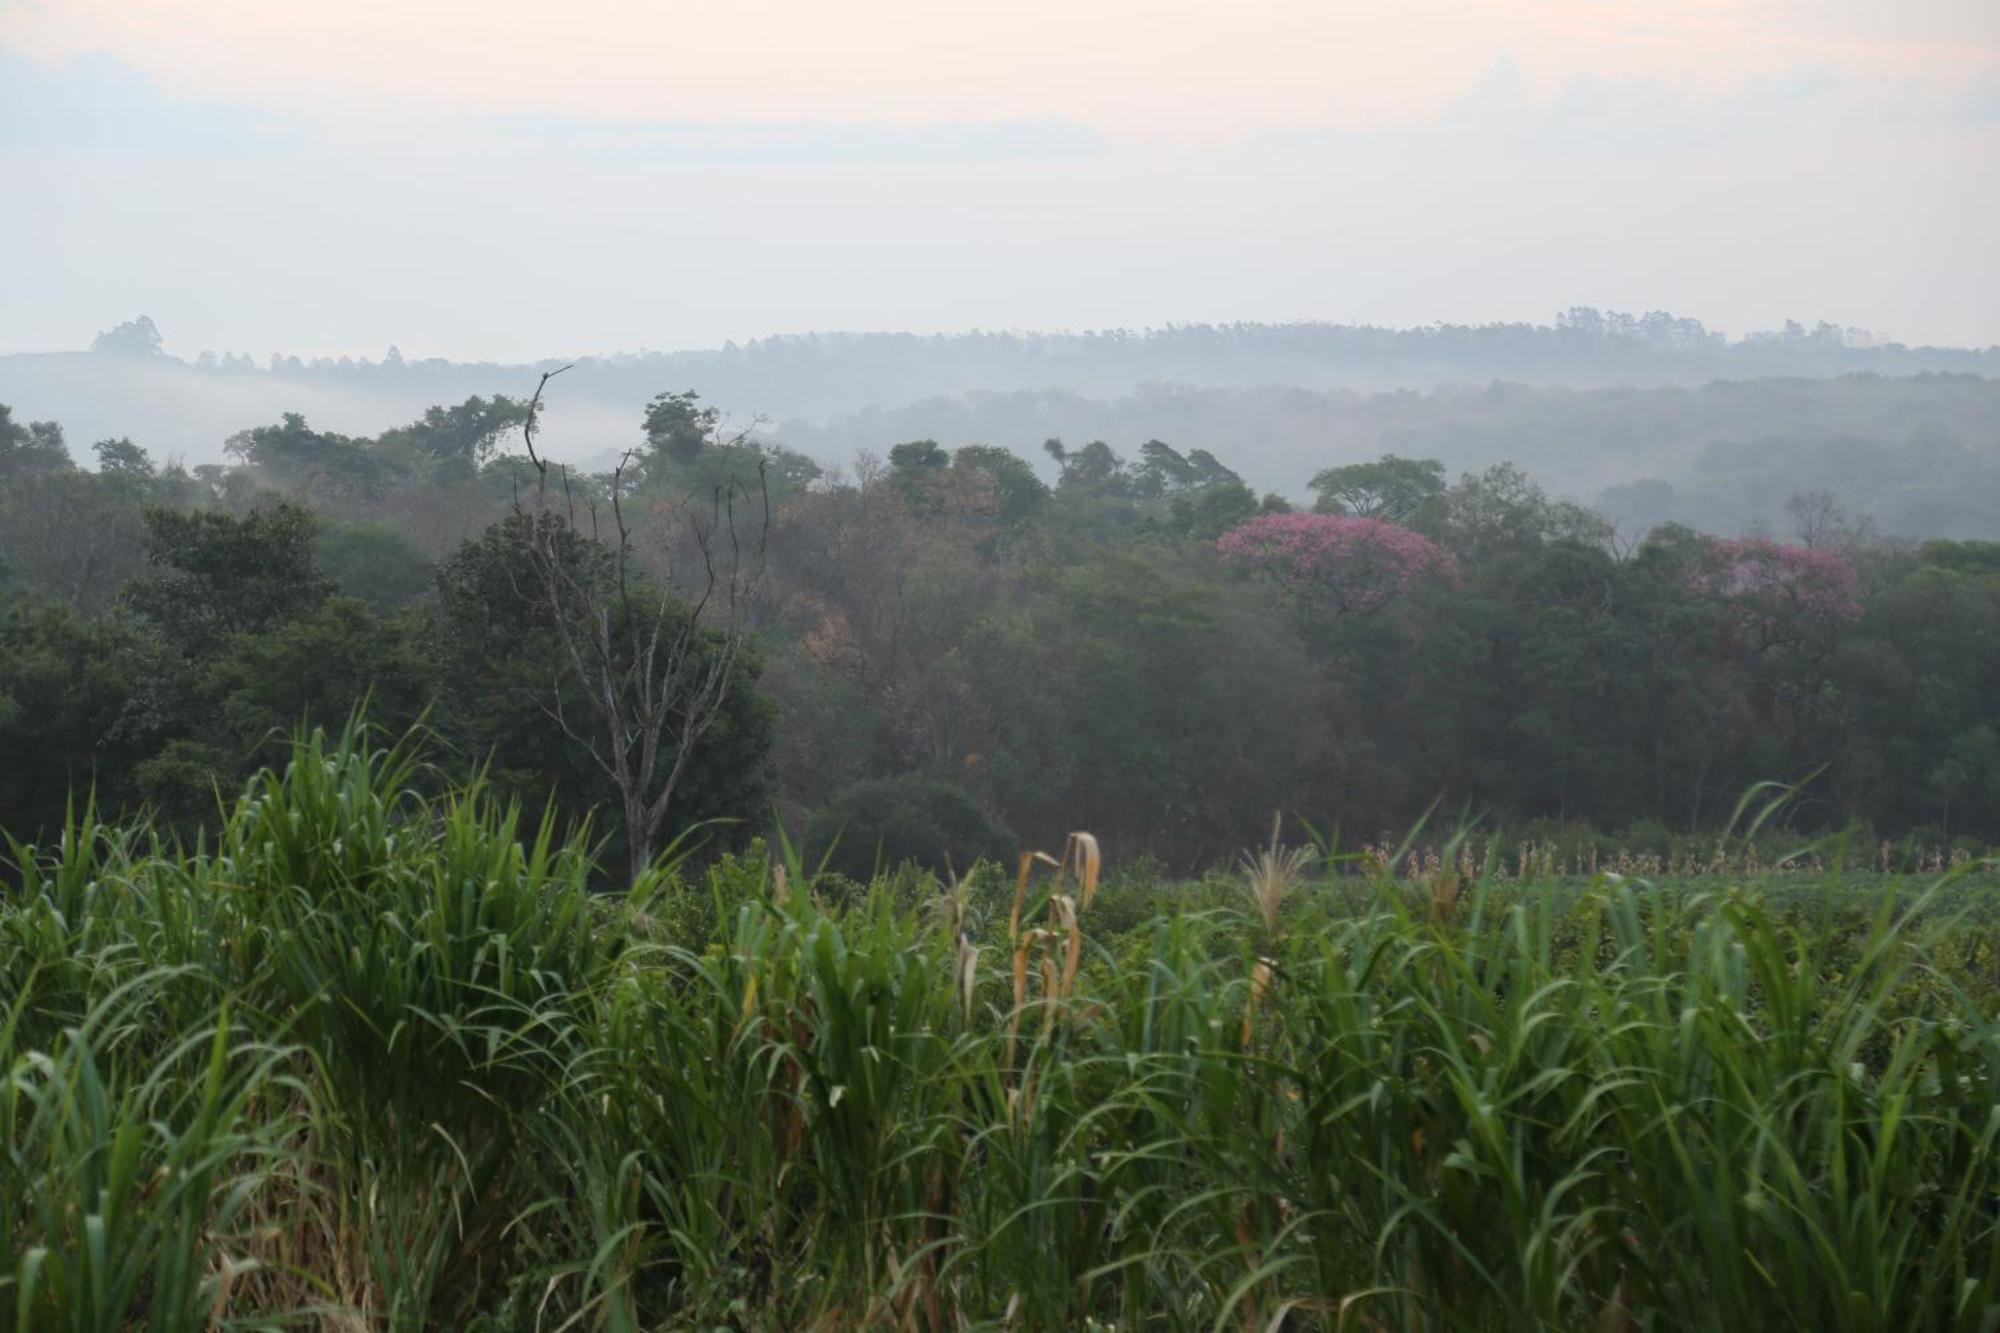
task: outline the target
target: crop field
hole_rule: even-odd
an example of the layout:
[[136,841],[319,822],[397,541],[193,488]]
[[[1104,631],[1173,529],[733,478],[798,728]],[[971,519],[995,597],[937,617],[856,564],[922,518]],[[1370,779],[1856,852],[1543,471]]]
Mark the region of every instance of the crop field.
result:
[[1972,856],[1884,872],[1878,848],[1779,865],[1606,865],[1444,845],[1339,856],[1270,842],[1233,875],[1171,884],[1115,865],[1089,836],[945,883],[906,869],[865,884],[815,873],[786,842],[701,866],[668,860],[618,895],[595,891],[590,847],[470,789],[438,791],[414,750],[353,732],[298,740],[283,771],[258,775],[212,842],[185,848],[78,813],[60,844],[10,849],[0,903],[0,1330],[387,1329],[714,1329],[1993,1330],[2000,1327],[2000,900],[1992,865]]

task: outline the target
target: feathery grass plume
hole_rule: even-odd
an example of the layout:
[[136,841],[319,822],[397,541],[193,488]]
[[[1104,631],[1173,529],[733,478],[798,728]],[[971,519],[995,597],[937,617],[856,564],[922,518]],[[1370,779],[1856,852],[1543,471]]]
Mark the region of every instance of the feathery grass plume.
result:
[[1310,845],[1281,847],[1282,814],[1274,816],[1269,842],[1264,848],[1241,854],[1239,864],[1250,903],[1260,919],[1267,937],[1276,937],[1285,905],[1292,891],[1316,856],[1316,849]]
[[937,889],[924,905],[924,918],[927,924],[950,940],[957,941],[967,938],[970,931],[976,928],[978,915],[978,885],[972,873],[952,873]]

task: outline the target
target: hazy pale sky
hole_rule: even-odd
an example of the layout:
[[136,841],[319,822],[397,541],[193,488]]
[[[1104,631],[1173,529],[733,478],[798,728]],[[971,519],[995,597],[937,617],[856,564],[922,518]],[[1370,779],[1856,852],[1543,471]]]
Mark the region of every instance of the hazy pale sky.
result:
[[490,0],[0,0],[0,244],[15,261],[0,291],[0,351],[71,347],[141,311],[159,321],[171,350],[432,355],[503,358],[697,344],[803,329],[1087,328],[1199,320],[1546,321],[1558,307],[1669,308],[1736,332],[1797,318],[1871,327],[1911,342],[2000,343],[2000,0],[1410,0],[1362,5],[1294,0],[740,0],[727,4]]

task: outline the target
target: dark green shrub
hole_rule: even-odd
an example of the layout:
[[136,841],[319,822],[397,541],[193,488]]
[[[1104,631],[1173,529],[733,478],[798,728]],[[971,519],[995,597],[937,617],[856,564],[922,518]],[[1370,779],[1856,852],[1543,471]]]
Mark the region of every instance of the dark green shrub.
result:
[[879,866],[886,869],[910,862],[939,873],[968,870],[981,858],[1010,862],[1017,848],[1011,833],[990,818],[968,792],[945,780],[920,774],[862,782],[844,790],[810,820],[805,839],[809,861],[815,864],[831,850],[828,868],[865,882]]

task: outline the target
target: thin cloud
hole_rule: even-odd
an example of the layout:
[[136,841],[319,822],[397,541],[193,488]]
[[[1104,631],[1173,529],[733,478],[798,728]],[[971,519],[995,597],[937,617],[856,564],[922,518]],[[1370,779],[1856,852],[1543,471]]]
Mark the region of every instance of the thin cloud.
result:
[[1988,125],[2000,124],[2000,63],[1969,83],[1953,101],[1953,110],[1969,122]]
[[1651,79],[1572,78],[1538,98],[1511,59],[1502,59],[1479,81],[1430,120],[1377,132],[1311,127],[1273,127],[1247,137],[1251,146],[1278,149],[1398,142],[1429,147],[1489,147],[1531,157],[1611,155],[1623,159],[1637,154],[1710,150],[1755,142],[1804,141],[1836,132],[1898,127],[1976,127],[2000,122],[2000,68],[1944,91],[1901,84],[1868,84],[1830,68],[1810,67],[1747,77],[1725,94],[1701,95]]
[[514,144],[568,157],[624,161],[757,166],[794,164],[901,163],[935,164],[1078,159],[1104,153],[1109,146],[1102,135],[1085,125],[1059,119],[935,124],[678,122],[509,117],[487,123],[487,129]]
[[[701,165],[941,164],[1075,160],[1107,152],[1107,139],[1087,125],[1059,118],[928,123],[609,119],[515,115],[466,121],[448,119],[396,126],[375,141],[421,151],[448,152],[479,148],[537,152],[572,160]],[[89,52],[51,66],[0,47],[0,147],[235,155],[294,145],[307,133],[299,123],[266,111],[226,102],[173,98],[143,73],[108,53]]]
[[297,135],[298,130],[277,116],[251,107],[169,97],[142,73],[109,54],[89,52],[52,67],[0,47],[0,144],[46,148],[130,150],[152,152],[180,150],[210,154],[264,150]]

